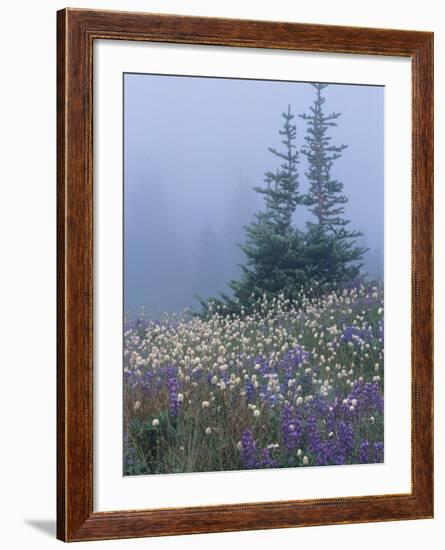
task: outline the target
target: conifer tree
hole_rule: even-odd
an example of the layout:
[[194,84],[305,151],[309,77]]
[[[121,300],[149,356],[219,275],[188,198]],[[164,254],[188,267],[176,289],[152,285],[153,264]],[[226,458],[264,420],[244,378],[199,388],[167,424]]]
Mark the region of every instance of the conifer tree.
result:
[[277,233],[281,235],[285,235],[291,231],[292,223],[292,216],[296,207],[301,201],[301,197],[298,190],[299,186],[297,164],[299,164],[299,153],[295,145],[296,135],[296,125],[291,123],[294,118],[289,105],[287,112],[281,113],[284,120],[283,127],[279,130],[279,134],[283,137],[282,143],[285,147],[284,152],[280,152],[273,148],[269,147],[268,150],[274,155],[283,161],[279,169],[274,172],[269,171],[265,173],[266,188],[258,187],[253,188],[259,193],[264,195],[268,216],[270,220],[274,225]]
[[306,156],[309,167],[306,176],[309,182],[309,189],[303,201],[316,219],[316,223],[309,222],[306,239],[308,259],[308,274],[321,282],[339,283],[359,275],[362,264],[359,263],[368,249],[357,245],[356,238],[362,236],[361,232],[345,228],[351,222],[344,218],[344,205],[348,199],[343,194],[343,183],[334,178],[331,172],[336,160],[340,158],[347,145],[333,145],[331,136],[327,135],[328,128],[338,126],[336,121],[342,113],[325,113],[323,106],[326,100],[321,93],[329,84],[313,83],[316,93],[313,104],[310,108],[310,114],[299,115],[307,124],[306,146],[301,149],[301,153]]
[[298,173],[299,153],[296,146],[296,126],[292,122],[294,118],[289,105],[287,112],[282,113],[284,121],[279,133],[282,138],[283,150],[268,148],[271,153],[282,161],[280,166],[275,172],[269,171],[264,175],[265,187],[253,187],[256,192],[263,196],[265,209],[256,213],[254,221],[245,228],[246,240],[240,247],[246,257],[245,263],[240,265],[242,272],[240,280],[230,282],[228,286],[233,290],[233,297],[221,293],[225,307],[235,310],[241,306],[248,310],[254,300],[265,293],[271,295],[283,292],[287,295],[291,295],[299,290],[305,280],[304,239],[303,234],[293,226],[293,216],[297,206],[303,199],[299,191],[299,177]]
[[291,294],[299,289],[305,276],[304,267],[303,234],[293,226],[292,219],[297,206],[302,203],[302,196],[299,191],[299,177],[298,173],[299,155],[296,145],[296,125],[292,123],[294,117],[288,105],[288,110],[282,114],[284,121],[279,133],[282,138],[283,150],[279,151],[273,148],[267,149],[282,161],[280,166],[275,172],[269,171],[265,173],[265,187],[255,187],[254,190],[264,197],[266,209],[256,213],[255,219],[246,229],[246,242],[240,246],[247,259],[245,264],[241,265],[242,276],[240,281],[231,281],[229,285],[237,302],[248,308],[254,297],[282,292]]

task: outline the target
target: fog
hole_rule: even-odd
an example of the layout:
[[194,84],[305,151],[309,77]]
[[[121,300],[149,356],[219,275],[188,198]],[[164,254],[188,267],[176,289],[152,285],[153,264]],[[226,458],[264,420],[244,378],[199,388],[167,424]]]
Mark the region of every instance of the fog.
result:
[[[144,310],[178,311],[186,307],[197,307],[196,294],[206,297],[228,290],[226,282],[239,276],[243,254],[236,245],[244,241],[244,226],[253,220],[254,212],[263,208],[263,200],[252,188],[263,184],[264,173],[279,167],[279,160],[266,149],[271,146],[281,151],[279,130],[282,125],[281,113],[290,105],[294,115],[308,111],[314,99],[314,88],[306,83],[132,74],[124,74],[124,300],[126,313]],[[384,87],[331,84],[323,92],[326,99],[325,112],[341,112],[337,126],[328,130],[335,144],[347,144],[347,148],[332,170],[332,176],[344,183],[344,193],[349,200],[345,207],[345,217],[351,221],[348,227],[365,233],[360,242],[370,248],[365,259],[365,270],[372,275],[381,275],[383,271],[384,120]],[[295,215],[295,224],[303,229],[307,220],[314,219],[304,206],[298,206]],[[304,173],[307,167],[305,157],[300,155],[300,191],[304,193],[309,188]],[[304,144],[306,122],[296,117],[298,147]]]

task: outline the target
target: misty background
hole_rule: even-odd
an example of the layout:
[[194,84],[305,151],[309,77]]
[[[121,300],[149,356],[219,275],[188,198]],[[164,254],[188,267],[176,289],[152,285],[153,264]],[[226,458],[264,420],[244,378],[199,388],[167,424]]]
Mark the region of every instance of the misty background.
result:
[[[203,297],[216,296],[221,290],[230,294],[226,282],[240,276],[239,262],[244,262],[244,255],[237,245],[246,239],[243,226],[253,221],[254,213],[264,207],[262,197],[252,189],[262,185],[265,171],[275,171],[280,160],[268,151],[267,147],[282,149],[279,131],[283,121],[281,114],[290,103],[294,116],[309,111],[316,90],[308,83],[138,74],[124,74],[124,309],[127,314],[154,311],[179,311],[187,307],[199,308],[195,293]],[[333,84],[324,89],[326,113],[341,112],[337,126],[329,130],[334,145],[349,145],[334,165],[331,175],[345,184],[343,192],[350,200],[345,206],[345,218],[350,220],[349,229],[361,230],[365,234],[358,242],[369,247],[364,262],[364,270],[374,277],[383,276],[384,154],[384,87]],[[314,219],[305,206],[298,206],[294,217],[296,225],[303,228],[307,220]],[[300,192],[307,192],[306,158],[300,155]],[[298,147],[304,144],[306,122],[295,116]]]

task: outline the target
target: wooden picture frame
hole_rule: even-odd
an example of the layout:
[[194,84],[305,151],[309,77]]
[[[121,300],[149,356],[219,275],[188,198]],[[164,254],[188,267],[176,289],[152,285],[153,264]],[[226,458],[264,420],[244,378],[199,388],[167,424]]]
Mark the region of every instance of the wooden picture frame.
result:
[[[433,33],[425,32],[302,24],[70,9],[65,9],[57,13],[57,138],[58,210],[57,233],[58,272],[57,471],[57,538],[66,541],[76,541],[275,528],[332,524],[427,518],[433,517]],[[179,508],[93,512],[93,167],[92,144],[93,116],[93,42],[99,40],[147,41],[228,46],[407,57],[412,63],[412,332],[411,354],[412,360],[411,493],[376,495],[352,497]]]

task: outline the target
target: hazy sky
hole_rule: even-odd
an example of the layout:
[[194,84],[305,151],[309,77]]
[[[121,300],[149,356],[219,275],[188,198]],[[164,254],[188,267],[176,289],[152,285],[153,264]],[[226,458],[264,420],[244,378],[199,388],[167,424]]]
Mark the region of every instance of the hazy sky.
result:
[[[307,83],[153,75],[124,74],[124,127],[125,275],[125,311],[139,309],[179,310],[197,303],[194,294],[209,296],[226,289],[224,284],[239,273],[238,262],[244,258],[235,244],[243,240],[243,226],[251,221],[255,211],[262,208],[262,200],[252,188],[263,183],[264,172],[277,169],[280,160],[267,151],[268,146],[281,150],[279,131],[283,121],[281,114],[290,103],[294,115],[308,111],[314,99],[314,88]],[[346,217],[351,220],[350,227],[364,232],[366,245],[371,248],[367,258],[367,271],[380,272],[383,264],[383,135],[384,87],[333,84],[324,89],[326,112],[341,112],[337,127],[328,130],[335,144],[345,143],[348,147],[333,168],[333,176],[344,183],[344,193],[350,201],[345,205]],[[306,192],[308,185],[304,173],[307,167],[303,154],[300,158],[300,192]],[[304,145],[306,122],[296,116],[298,146]],[[295,223],[302,227],[311,216],[301,205],[295,213]]]

